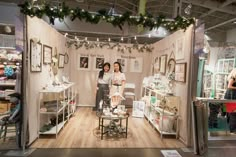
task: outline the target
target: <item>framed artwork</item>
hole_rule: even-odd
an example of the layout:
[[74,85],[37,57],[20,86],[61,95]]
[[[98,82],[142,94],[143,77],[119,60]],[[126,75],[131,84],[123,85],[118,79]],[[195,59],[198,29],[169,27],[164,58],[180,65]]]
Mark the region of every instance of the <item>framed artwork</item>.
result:
[[117,61],[118,62],[120,63],[122,68],[122,72],[126,72],[127,70],[127,59],[123,58],[118,58]]
[[103,57],[96,57],[95,60],[95,69],[97,69],[101,70],[103,66],[103,65],[105,62],[105,58]]
[[159,57],[155,57],[153,64],[153,75],[159,72],[160,70],[160,58]]
[[67,52],[65,53],[64,64],[68,64],[69,62],[69,56]]
[[81,70],[90,70],[91,66],[90,68],[90,58],[88,54],[79,54],[78,57],[78,69]]
[[32,41],[34,40],[30,40],[30,68],[31,72],[41,72],[42,66],[42,61],[41,63],[42,55],[42,44],[38,42],[36,43]]
[[58,61],[59,59],[58,64],[59,69],[60,68],[64,68],[64,64],[65,56],[64,54],[59,54],[59,56]]
[[43,45],[43,63],[46,64],[50,64],[52,61],[52,47],[45,45]]
[[167,71],[168,73],[172,73],[175,72],[175,63],[176,65],[175,59],[171,58],[170,58],[167,64]]
[[143,58],[141,57],[137,57],[134,59],[130,59],[130,72],[132,72],[141,73],[143,69]]
[[186,69],[187,63],[176,63],[175,66],[175,81],[182,82],[186,82]]
[[185,56],[184,51],[184,37],[177,39],[176,42],[176,47],[175,56],[175,60],[179,60],[184,59]]
[[162,55],[160,58],[160,73],[164,75],[166,71],[166,67],[167,55]]

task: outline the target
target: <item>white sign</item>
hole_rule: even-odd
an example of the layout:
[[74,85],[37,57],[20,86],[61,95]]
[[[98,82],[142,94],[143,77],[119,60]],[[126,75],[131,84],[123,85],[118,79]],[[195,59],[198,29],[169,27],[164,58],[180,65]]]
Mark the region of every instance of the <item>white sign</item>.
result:
[[133,101],[133,107],[132,116],[135,117],[140,117],[140,118],[144,117],[145,102],[143,101]]
[[164,157],[183,157],[175,150],[161,150],[161,154],[162,153]]

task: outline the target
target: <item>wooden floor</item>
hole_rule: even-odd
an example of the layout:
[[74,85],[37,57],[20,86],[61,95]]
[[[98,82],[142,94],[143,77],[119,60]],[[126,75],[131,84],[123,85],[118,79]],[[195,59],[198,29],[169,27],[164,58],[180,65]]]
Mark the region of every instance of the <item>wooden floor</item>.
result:
[[33,143],[31,147],[34,148],[180,148],[185,147],[181,142],[175,139],[175,137],[169,137],[161,139],[159,134],[156,130],[152,128],[148,121],[144,118],[134,118],[130,116],[129,119],[128,134],[128,138],[112,138],[101,140],[100,135],[98,129],[98,119],[95,112],[90,107],[84,107],[79,109],[66,125],[64,129],[60,133],[56,140],[54,136],[42,136]]

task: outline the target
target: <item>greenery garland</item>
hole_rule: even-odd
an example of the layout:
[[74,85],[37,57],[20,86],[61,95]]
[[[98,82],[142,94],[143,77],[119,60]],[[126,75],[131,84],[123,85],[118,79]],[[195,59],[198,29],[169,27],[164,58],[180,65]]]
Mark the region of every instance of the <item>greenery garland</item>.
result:
[[132,45],[124,45],[119,43],[101,42],[95,42],[89,41],[83,40],[85,41],[68,40],[66,44],[68,48],[72,47],[73,46],[77,49],[84,47],[88,50],[90,49],[99,48],[103,48],[112,49],[116,48],[118,52],[125,53],[126,51],[130,53],[132,53],[132,50],[136,50],[136,51],[141,53],[148,52],[152,52],[154,48],[152,45],[148,44],[144,44],[140,45],[137,43],[136,43]]
[[66,6],[64,2],[59,6],[52,6],[48,3],[43,3],[39,4],[31,3],[27,1],[26,1],[22,4],[17,5],[21,8],[21,13],[34,17],[43,18],[41,17],[46,16],[50,19],[50,23],[54,25],[55,18],[59,18],[60,22],[64,20],[64,18],[69,17],[73,21],[77,18],[82,21],[83,20],[90,23],[94,24],[98,24],[101,20],[108,22],[106,23],[110,23],[115,27],[119,27],[121,30],[123,26],[126,23],[131,26],[135,26],[139,25],[150,29],[157,28],[160,26],[166,27],[165,28],[170,31],[175,31],[179,29],[184,29],[184,30],[190,25],[195,23],[195,22],[194,18],[187,18],[179,16],[172,20],[168,20],[163,16],[156,17],[156,18],[151,15],[144,15],[140,14],[139,16],[132,16],[130,12],[125,12],[124,14],[120,15],[109,15],[107,11],[103,9],[95,13],[92,13],[82,9],[78,8],[73,8],[73,9]]

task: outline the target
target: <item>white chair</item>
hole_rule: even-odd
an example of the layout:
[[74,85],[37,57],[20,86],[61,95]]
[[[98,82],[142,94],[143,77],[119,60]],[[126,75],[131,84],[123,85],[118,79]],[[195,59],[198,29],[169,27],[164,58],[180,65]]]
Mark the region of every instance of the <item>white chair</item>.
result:
[[124,89],[124,98],[131,97],[132,97],[134,101],[135,99],[135,84],[133,83],[126,83]]

